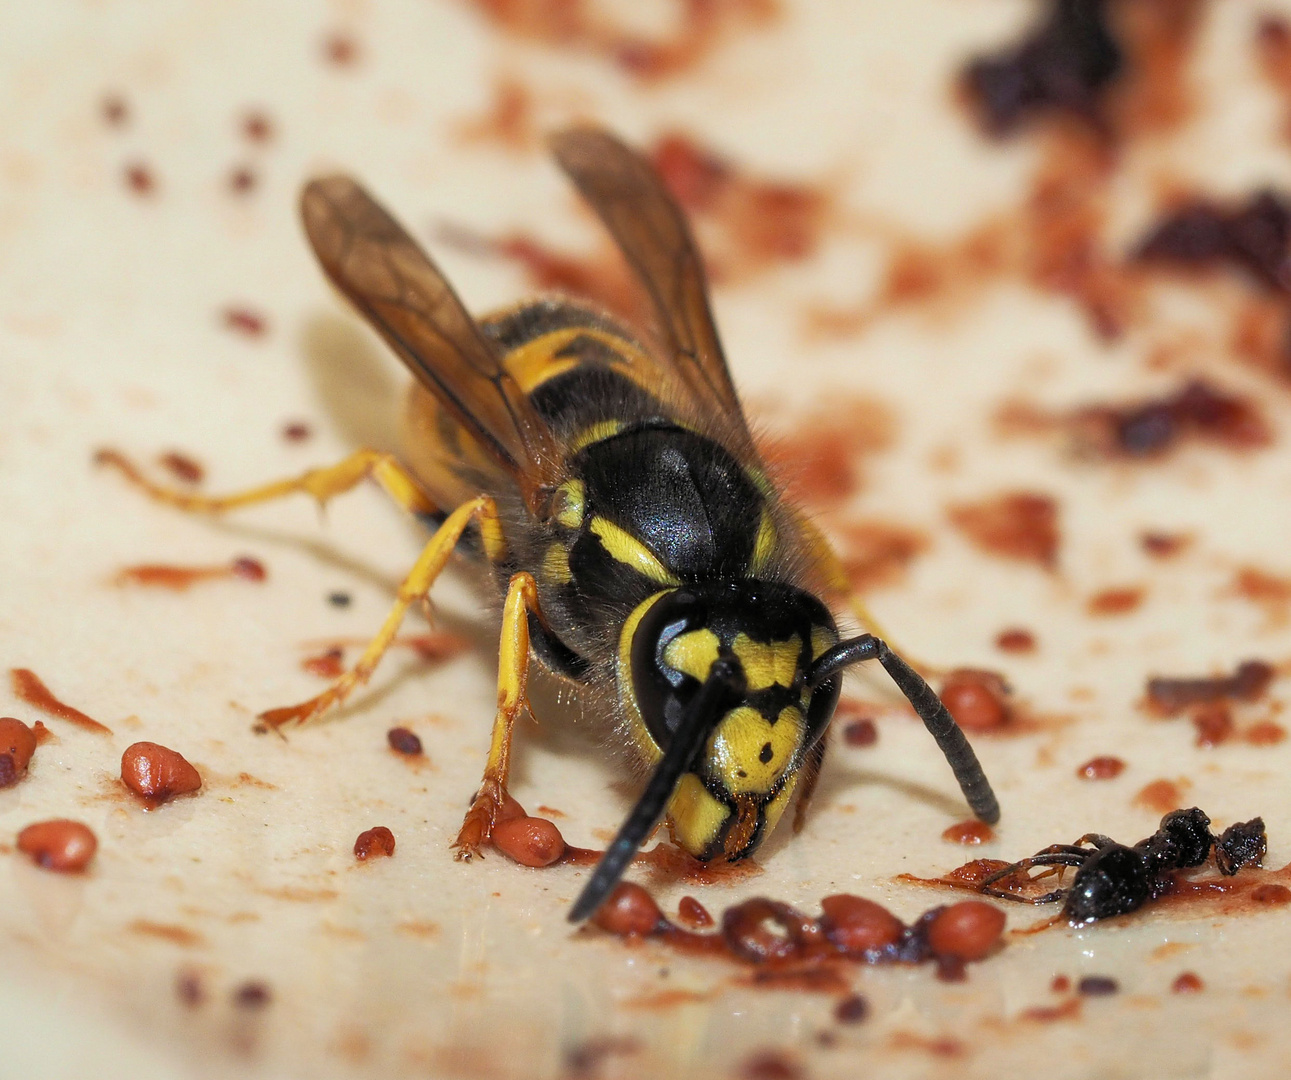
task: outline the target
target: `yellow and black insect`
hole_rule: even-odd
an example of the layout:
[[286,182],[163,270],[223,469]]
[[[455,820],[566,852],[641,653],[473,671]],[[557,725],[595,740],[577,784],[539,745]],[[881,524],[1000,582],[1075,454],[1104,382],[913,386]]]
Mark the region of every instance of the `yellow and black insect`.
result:
[[842,641],[821,595],[837,594],[837,566],[824,540],[780,495],[764,471],[731,380],[710,311],[702,262],[683,216],[648,163],[617,139],[597,129],[574,129],[552,139],[555,158],[605,223],[651,300],[657,324],[649,336],[630,331],[602,313],[564,299],[539,299],[476,322],[416,242],[355,182],[341,175],[312,181],[302,192],[304,229],[327,275],[389,343],[418,380],[408,399],[406,460],[365,449],[333,467],[229,497],[209,498],[158,489],[121,461],[132,478],[157,498],[186,509],[214,513],[300,491],[325,501],[371,476],[405,509],[436,525],[384,624],[353,669],[312,700],[262,714],[270,725],[310,721],[368,679],[410,606],[424,598],[453,552],[460,548],[486,560],[504,594],[497,707],[483,781],[453,846],[465,860],[487,842],[506,793],[513,723],[525,705],[529,653],[561,677],[609,691],[599,698],[652,773],[643,792],[569,914],[574,922],[592,915],[664,815],[674,841],[699,860],[747,858],[773,829],[797,789],[801,813],[818,776],[844,667],[877,658],[935,736],[976,816],[994,823],[999,806],[968,742],[934,692],[911,667],[871,633]]

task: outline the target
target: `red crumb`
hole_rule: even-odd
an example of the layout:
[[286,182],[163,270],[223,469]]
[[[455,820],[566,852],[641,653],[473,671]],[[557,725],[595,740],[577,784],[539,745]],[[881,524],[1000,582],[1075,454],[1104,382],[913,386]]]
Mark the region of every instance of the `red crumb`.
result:
[[1203,704],[1197,708],[1192,717],[1192,721],[1196,730],[1195,745],[1204,748],[1212,748],[1226,742],[1234,733],[1234,724],[1231,709],[1226,702],[1213,702]]
[[204,469],[201,464],[191,457],[176,451],[172,451],[163,455],[158,459],[160,464],[169,471],[179,481],[189,484],[196,484],[201,482],[205,474]]
[[1108,780],[1119,776],[1125,769],[1125,763],[1122,759],[1112,756],[1100,756],[1092,759],[1077,767],[1076,772],[1077,777],[1086,780]]
[[124,171],[124,179],[129,190],[135,194],[142,196],[147,196],[155,193],[157,182],[153,173],[146,165],[139,163],[127,165]]
[[1128,614],[1140,606],[1144,597],[1144,589],[1140,587],[1123,587],[1103,590],[1093,595],[1087,602],[1087,610],[1091,615],[1104,616]]
[[604,930],[620,936],[649,934],[658,928],[663,920],[663,914],[645,889],[633,883],[624,881],[619,883],[593,917],[593,921]]
[[995,642],[996,647],[1004,652],[1012,654],[1024,654],[1034,652],[1036,648],[1036,640],[1032,632],[1023,628],[1009,628],[999,632],[996,637]]
[[1002,678],[994,672],[965,669],[957,669],[948,674],[943,682],[940,694],[943,703],[960,726],[969,731],[996,731],[1008,723],[1010,716],[1008,699],[1009,688]]
[[825,936],[836,948],[845,953],[858,955],[870,950],[880,950],[896,944],[903,934],[904,926],[898,918],[881,905],[867,899],[847,894],[826,896],[821,902],[822,914],[820,926]]
[[1161,559],[1170,558],[1177,555],[1191,543],[1191,537],[1186,534],[1174,534],[1148,530],[1140,534],[1140,544],[1145,552],[1152,557]]
[[1004,912],[992,905],[979,901],[958,902],[946,908],[936,915],[928,928],[928,940],[933,952],[939,956],[950,956],[965,961],[980,960],[996,947],[1006,921]]
[[263,315],[243,306],[227,306],[221,313],[221,321],[226,328],[247,337],[254,338],[263,336],[267,331],[267,320]]
[[1158,779],[1147,784],[1134,796],[1134,803],[1161,815],[1180,808],[1183,804],[1183,792],[1192,785],[1186,780],[1173,781],[1166,779]]
[[878,740],[878,730],[874,721],[868,717],[847,722],[843,728],[843,740],[846,745],[854,747],[869,747],[875,745]]
[[1177,993],[1189,994],[1199,992],[1204,989],[1204,981],[1195,973],[1188,970],[1179,974],[1172,982],[1171,987],[1172,992]]
[[267,113],[259,109],[251,109],[244,113],[241,119],[240,126],[243,137],[248,141],[255,144],[263,144],[272,140],[275,134],[274,126]]
[[0,788],[13,786],[25,775],[38,742],[36,734],[20,720],[10,717],[2,717],[0,721]]
[[1051,991],[1055,993],[1067,993],[1071,988],[1070,978],[1064,974],[1058,974],[1052,980],[1050,986]]
[[1275,673],[1271,665],[1261,660],[1247,660],[1240,663],[1231,675],[1199,678],[1171,678],[1155,677],[1148,680],[1146,691],[1148,701],[1153,708],[1168,715],[1176,713],[1189,706],[1228,699],[1254,702],[1264,695]]
[[679,921],[691,929],[700,929],[714,925],[714,920],[710,914],[699,901],[689,896],[684,896],[679,903],[678,915]]
[[101,734],[112,735],[111,729],[89,717],[84,713],[56,698],[40,678],[31,669],[15,668],[10,671],[12,693],[21,700],[51,715],[68,721],[84,729]]
[[128,788],[152,806],[157,806],[176,796],[193,793],[202,787],[201,775],[179,752],[152,742],[143,741],[133,744],[124,751],[121,761],[121,778]]
[[284,424],[281,430],[282,438],[289,442],[300,442],[310,439],[313,433],[310,425],[302,421],[292,421]]
[[129,107],[124,97],[116,93],[108,93],[102,98],[100,107],[102,118],[109,126],[118,127],[124,126],[129,121]]
[[395,837],[389,828],[382,826],[378,826],[360,833],[354,844],[353,852],[357,860],[365,861],[371,858],[384,857],[393,857],[395,850]]
[[806,1075],[792,1056],[785,1051],[777,1049],[764,1049],[755,1052],[742,1062],[738,1074],[741,1080],[802,1080]]
[[387,741],[390,749],[401,755],[408,756],[416,756],[424,754],[421,740],[416,734],[406,727],[395,727],[388,730],[387,735]]
[[228,174],[227,183],[230,190],[236,194],[247,194],[254,190],[258,184],[257,174],[249,166],[235,166]]
[[346,67],[354,65],[359,59],[360,50],[357,40],[351,35],[342,31],[331,32],[323,41],[323,56],[331,65],[339,67]]
[[263,564],[257,558],[246,556],[242,556],[235,559],[229,568],[234,576],[245,580],[259,582],[266,580],[267,572]]
[[967,846],[975,846],[995,839],[995,834],[989,825],[977,820],[970,820],[954,824],[945,829],[941,835],[943,840]]
[[529,867],[546,867],[559,860],[565,852],[564,840],[555,824],[543,818],[518,817],[498,822],[493,827],[491,839],[493,846],[503,854],[514,861]]
[[299,665],[308,673],[324,679],[331,680],[337,679],[344,673],[345,669],[343,660],[345,651],[339,647],[332,647],[318,654],[304,658]]
[[1048,496],[1025,492],[1010,492],[973,504],[960,504],[950,507],[948,512],[952,522],[981,550],[1003,558],[1035,562],[1049,569],[1055,568],[1059,543],[1056,500]]
[[97,843],[94,833],[82,823],[64,819],[59,819],[32,824],[23,829],[17,836],[17,848],[43,868],[62,873],[76,873],[84,871],[95,854]]
[[1285,740],[1287,732],[1281,725],[1272,721],[1261,721],[1253,724],[1243,732],[1243,739],[1252,745],[1261,746],[1275,745]]

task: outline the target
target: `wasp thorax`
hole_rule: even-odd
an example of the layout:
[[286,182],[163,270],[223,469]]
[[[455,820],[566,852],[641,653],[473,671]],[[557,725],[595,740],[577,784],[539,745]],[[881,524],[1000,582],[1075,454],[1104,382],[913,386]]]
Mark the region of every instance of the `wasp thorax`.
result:
[[780,816],[791,795],[799,766],[826,726],[839,694],[836,679],[811,687],[805,675],[814,659],[837,640],[833,620],[822,604],[808,593],[782,584],[743,579],[667,590],[644,602],[637,618],[629,621],[620,673],[630,681],[623,694],[643,729],[638,740],[657,758],[666,754],[685,715],[718,658],[736,663],[743,682],[713,714],[707,735],[680,782],[668,810],[675,838],[699,858],[740,857],[750,854]]

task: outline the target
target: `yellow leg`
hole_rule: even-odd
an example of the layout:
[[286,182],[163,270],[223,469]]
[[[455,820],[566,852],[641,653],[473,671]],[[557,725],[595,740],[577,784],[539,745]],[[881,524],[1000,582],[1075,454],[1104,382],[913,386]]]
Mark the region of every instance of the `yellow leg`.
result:
[[506,799],[512,737],[514,721],[527,704],[526,698],[530,641],[528,615],[531,611],[541,618],[535,581],[529,573],[519,572],[511,577],[504,606],[499,652],[497,707],[489,752],[480,787],[453,845],[458,860],[469,860],[489,840],[498,814]]
[[478,524],[486,557],[493,563],[505,557],[506,547],[494,500],[487,496],[480,496],[461,506],[448,516],[427,544],[399,589],[395,603],[380,630],[368,645],[355,666],[339,678],[324,692],[298,705],[270,710],[261,714],[260,718],[275,729],[287,723],[306,723],[344,700],[354,688],[366,682],[394,638],[407,611],[412,604],[425,598],[467,527],[475,520]]
[[323,506],[332,498],[351,489],[368,476],[373,478],[399,506],[411,513],[430,513],[437,509],[422,492],[414,479],[392,455],[369,449],[361,449],[335,465],[311,470],[295,477],[225,496],[214,497],[173,490],[154,484],[128,459],[116,450],[99,450],[95,459],[97,463],[114,467],[132,483],[155,500],[191,512],[217,514],[245,506],[269,501],[299,492],[308,494]]

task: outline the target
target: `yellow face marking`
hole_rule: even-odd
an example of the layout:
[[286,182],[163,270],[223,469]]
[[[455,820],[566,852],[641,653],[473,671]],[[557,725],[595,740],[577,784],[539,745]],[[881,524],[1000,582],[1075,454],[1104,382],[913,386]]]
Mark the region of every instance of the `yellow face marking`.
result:
[[823,626],[816,626],[812,628],[811,637],[812,660],[815,661],[838,641],[837,634]]
[[650,580],[666,585],[677,586],[681,584],[680,580],[668,571],[658,559],[636,537],[604,518],[597,516],[590,522],[590,530],[599,537],[604,548],[615,560],[628,566]]
[[730,813],[729,808],[711,795],[694,773],[685,773],[682,778],[669,804],[668,814],[673,840],[694,856],[700,856],[706,853],[716,839]]
[[669,594],[670,590],[663,590],[652,595],[640,603],[625,621],[621,631],[616,663],[617,679],[620,701],[628,720],[628,729],[638,752],[647,764],[656,764],[662,755],[661,750],[654,741],[641,715],[633,688],[631,670],[631,654],[634,637],[639,623],[657,601]]
[[718,725],[708,744],[708,767],[714,771],[724,787],[733,794],[767,795],[791,765],[805,734],[802,710],[792,706],[784,708],[773,725],[756,710],[746,705],[729,711]]
[[560,585],[568,584],[572,579],[569,561],[568,550],[561,544],[557,542],[550,545],[543,558],[541,574],[543,580],[548,583]]
[[759,575],[767,570],[770,560],[775,554],[777,543],[777,534],[769,511],[764,508],[755,542],[755,546],[751,563],[752,574]]
[[798,668],[802,642],[798,637],[767,643],[754,641],[744,633],[739,633],[733,643],[733,651],[742,664],[749,691],[757,691],[777,684],[787,688],[793,685]]
[[719,642],[715,632],[705,628],[680,634],[665,647],[663,654],[664,661],[676,670],[685,673],[702,682],[707,679],[712,664],[718,658]]
[[565,481],[557,489],[552,503],[555,513],[555,520],[565,528],[576,529],[581,526],[585,510],[585,486],[582,480],[576,478]]
[[764,839],[769,835],[781,817],[789,802],[796,787],[799,774],[795,773],[787,778],[779,794],[765,806],[764,811],[765,824],[762,835]]
[[580,432],[570,441],[567,453],[572,456],[589,446],[595,443],[609,438],[621,431],[624,425],[620,420],[606,420],[592,425]]

